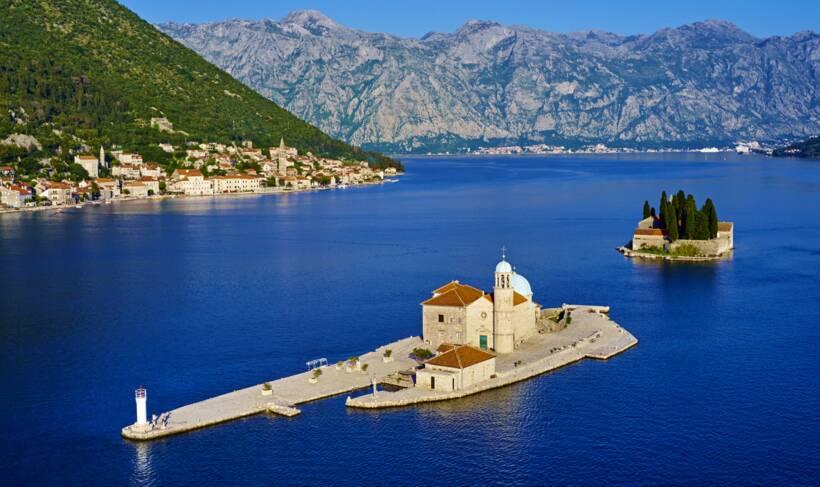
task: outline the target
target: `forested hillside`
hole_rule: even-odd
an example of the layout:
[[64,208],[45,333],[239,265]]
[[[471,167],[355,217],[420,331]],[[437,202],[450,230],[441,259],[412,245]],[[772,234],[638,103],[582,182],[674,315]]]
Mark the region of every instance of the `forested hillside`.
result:
[[[180,143],[198,141],[229,143],[249,139],[261,148],[278,144],[281,137],[300,151],[346,159],[368,160],[372,165],[394,165],[399,163],[377,153],[367,153],[329,136],[256,93],[112,0],[0,0],[0,142],[0,162],[21,165],[24,169],[56,154],[58,161],[68,161],[69,153],[114,144],[159,161],[168,157],[155,146],[160,142]],[[174,133],[162,132],[150,126],[151,117],[167,117],[173,124]],[[37,140],[17,136],[9,138],[13,134],[31,135]]]

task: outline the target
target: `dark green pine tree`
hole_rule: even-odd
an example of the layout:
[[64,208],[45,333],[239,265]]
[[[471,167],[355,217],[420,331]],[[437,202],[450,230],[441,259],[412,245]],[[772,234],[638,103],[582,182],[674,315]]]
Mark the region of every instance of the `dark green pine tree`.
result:
[[702,212],[698,211],[695,215],[695,223],[694,240],[707,240],[710,238],[709,233],[708,218],[706,214]]
[[667,225],[669,221],[669,212],[670,206],[668,202],[662,202],[661,210],[660,212],[660,216],[663,228],[667,228]]
[[675,198],[678,215],[681,215],[684,209],[685,205],[686,196],[683,190],[680,190],[676,193]]
[[667,234],[671,242],[678,240],[679,236],[677,221],[677,213],[676,209],[674,205],[668,205],[667,211],[668,211],[669,222],[666,226],[667,230]]
[[693,239],[695,234],[696,218],[697,211],[694,198],[690,194],[686,201],[684,216],[684,234],[683,238],[689,239]]
[[663,191],[661,197],[658,208],[658,209],[663,215],[663,210],[665,206],[668,202],[667,195],[665,191]]
[[707,199],[702,210],[705,214],[708,220],[709,238],[716,238],[718,230],[718,221],[717,212],[711,198],[707,198]]
[[645,201],[643,207],[643,219],[645,219],[651,216],[651,209],[650,205],[648,201]]

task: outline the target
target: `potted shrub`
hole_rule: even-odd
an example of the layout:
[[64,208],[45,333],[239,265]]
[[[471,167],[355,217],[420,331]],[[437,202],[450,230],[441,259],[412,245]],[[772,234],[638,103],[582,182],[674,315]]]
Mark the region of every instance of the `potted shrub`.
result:
[[366,374],[369,366],[370,365],[366,363],[362,363],[364,364],[361,364],[361,369],[362,373]]
[[341,361],[340,361],[336,363],[336,370],[341,370],[343,366],[343,362]]
[[317,369],[313,369],[309,382],[313,384],[317,383],[319,378],[322,374],[322,370],[319,368],[315,368]]
[[429,349],[423,348],[415,348],[412,353],[412,355],[415,359],[423,361],[432,357],[433,353]]
[[272,386],[268,383],[264,383],[262,386],[262,395],[264,396],[268,396],[272,395]]
[[392,350],[390,349],[386,349],[383,355],[383,360],[385,363],[392,362],[393,360],[392,354]]

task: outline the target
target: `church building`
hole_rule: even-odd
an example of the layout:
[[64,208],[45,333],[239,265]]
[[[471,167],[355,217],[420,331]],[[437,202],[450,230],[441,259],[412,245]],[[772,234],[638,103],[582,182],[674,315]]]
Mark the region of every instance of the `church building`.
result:
[[483,350],[491,350],[499,354],[511,353],[524,340],[537,332],[536,323],[541,306],[532,300],[533,294],[527,279],[516,272],[503,254],[502,259],[495,267],[493,292],[489,294],[478,288],[454,280],[433,291],[433,296],[422,303],[423,339],[432,349],[437,349],[443,345],[467,345]]

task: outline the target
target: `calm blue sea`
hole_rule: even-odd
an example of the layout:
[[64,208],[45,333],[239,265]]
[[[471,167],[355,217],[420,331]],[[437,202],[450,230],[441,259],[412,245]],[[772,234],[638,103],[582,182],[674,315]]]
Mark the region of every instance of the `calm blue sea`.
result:
[[[525,485],[674,484],[818,485],[820,473],[820,163],[728,155],[675,155],[407,159],[402,182],[375,187],[275,196],[145,202],[0,217],[0,484],[99,484]],[[459,401],[378,412],[348,411],[343,396],[303,406],[303,415],[290,420],[262,415],[147,444],[121,440],[119,428],[134,421],[133,388],[146,385],[152,413],[302,370],[306,361],[321,356],[334,361],[420,331],[420,303],[437,286],[453,278],[489,289],[502,244],[512,262],[531,281],[537,301],[549,307],[566,302],[612,305],[612,317],[640,339],[639,346],[607,362],[586,361],[520,384]],[[613,249],[627,241],[647,198],[655,205],[663,189],[713,197],[720,217],[736,222],[736,250],[733,260],[709,265],[667,265],[627,260]]]

